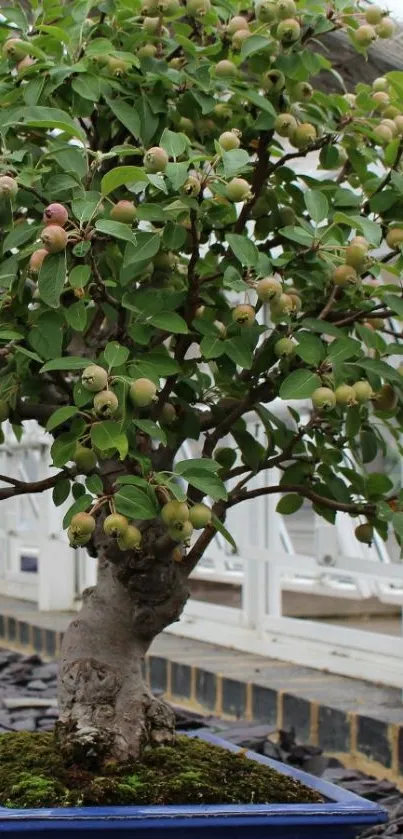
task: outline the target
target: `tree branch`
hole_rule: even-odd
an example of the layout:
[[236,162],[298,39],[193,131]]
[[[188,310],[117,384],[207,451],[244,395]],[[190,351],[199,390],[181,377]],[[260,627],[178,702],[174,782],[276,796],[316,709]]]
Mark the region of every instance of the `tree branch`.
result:
[[315,504],[322,506],[335,511],[357,514],[362,514],[370,516],[374,515],[375,509],[375,504],[361,504],[341,502],[330,498],[324,497],[308,487],[296,484],[294,485],[279,485],[259,488],[248,491],[244,490],[236,496],[230,496],[225,506],[229,508],[241,502],[265,495],[274,494],[294,493],[310,500]]
[[273,135],[273,131],[265,131],[260,134],[258,143],[257,156],[257,164],[254,171],[251,187],[252,191],[252,198],[247,202],[243,206],[237,221],[235,225],[234,232],[238,234],[242,232],[249,217],[250,213],[260,194],[269,171],[269,160],[268,143]]
[[52,488],[61,480],[68,478],[74,477],[74,470],[70,470],[64,469],[55,475],[40,481],[32,482],[25,482],[3,476],[0,476],[0,481],[12,484],[12,487],[0,489],[0,501],[13,497],[24,494],[40,493]]

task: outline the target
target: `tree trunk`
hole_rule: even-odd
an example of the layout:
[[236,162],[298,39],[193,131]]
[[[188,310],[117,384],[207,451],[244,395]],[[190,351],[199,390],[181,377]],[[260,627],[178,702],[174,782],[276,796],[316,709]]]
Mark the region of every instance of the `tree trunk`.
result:
[[141,552],[122,552],[97,529],[95,544],[99,565],[97,586],[84,592],[82,610],[68,628],[63,639],[58,694],[60,717],[56,732],[58,742],[64,756],[80,763],[94,762],[98,767],[104,758],[121,762],[138,757],[147,743],[162,743],[172,740],[174,731],[174,713],[163,701],[154,697],[145,682],[142,671],[145,655],[152,641],[160,631],[179,617],[189,594],[178,565],[168,551],[164,556],[156,556],[155,542],[158,535],[150,529],[150,536]]

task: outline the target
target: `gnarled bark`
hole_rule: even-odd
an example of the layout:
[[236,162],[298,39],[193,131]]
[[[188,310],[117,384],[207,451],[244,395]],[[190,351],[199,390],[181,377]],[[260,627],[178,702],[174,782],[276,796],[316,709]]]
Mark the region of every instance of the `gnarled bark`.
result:
[[97,586],[84,592],[82,609],[66,631],[63,641],[59,682],[59,700],[60,718],[57,728],[58,741],[64,754],[78,762],[95,762],[98,766],[102,757],[121,761],[138,757],[146,743],[162,743],[172,739],[174,730],[174,714],[162,700],[153,697],[144,680],[142,669],[145,655],[154,637],[168,625],[179,618],[188,594],[178,566],[168,552],[163,556],[156,556],[155,544],[159,534],[154,527],[150,529],[141,552],[120,552],[115,545],[103,535],[100,526],[94,539],[99,565]]

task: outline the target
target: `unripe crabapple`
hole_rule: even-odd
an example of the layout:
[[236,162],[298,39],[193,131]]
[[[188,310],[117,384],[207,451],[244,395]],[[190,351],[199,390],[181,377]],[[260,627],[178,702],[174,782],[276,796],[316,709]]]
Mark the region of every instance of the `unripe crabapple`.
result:
[[367,380],[361,380],[351,385],[355,393],[356,401],[360,404],[367,402],[371,399],[373,395],[373,391],[371,386]]
[[302,123],[290,134],[290,142],[295,147],[302,150],[310,146],[315,140],[317,135],[315,127],[310,123]]
[[289,357],[295,354],[296,346],[295,342],[291,338],[283,337],[276,342],[274,346],[274,352],[277,358],[284,358]]
[[397,406],[398,400],[397,394],[389,383],[385,383],[378,392],[373,395],[375,409],[384,412],[391,412],[395,410]]
[[169,159],[167,152],[161,147],[157,146],[149,149],[144,156],[144,166],[147,172],[153,173],[162,172],[166,169]]
[[332,279],[333,279],[333,283],[337,286],[343,287],[347,285],[356,283],[358,280],[358,276],[354,267],[350,265],[339,265],[334,271]]
[[313,392],[312,397],[312,402],[315,409],[321,412],[326,411],[332,410],[336,405],[336,396],[334,392],[330,388],[324,387],[319,387]]
[[236,452],[232,449],[228,447],[222,447],[216,449],[214,453],[214,458],[220,465],[223,469],[228,470],[232,468],[236,461],[237,457]]
[[393,138],[393,133],[387,125],[381,123],[373,129],[373,133],[376,140],[379,145],[385,145],[391,142]]
[[351,242],[348,246],[346,250],[345,255],[346,264],[358,270],[362,268],[366,260],[368,251],[368,245],[363,245],[359,243],[355,243]]
[[356,404],[356,394],[354,388],[348,385],[344,384],[337,387],[335,391],[335,395],[337,404],[343,406],[351,406]]
[[299,39],[301,32],[300,25],[296,19],[292,18],[287,18],[280,22],[277,28],[276,36],[283,44],[287,45],[291,44],[295,42]]
[[295,118],[292,114],[287,113],[283,113],[278,115],[275,120],[274,126],[275,130],[280,136],[285,137],[290,137],[291,134],[296,131],[298,126],[297,122]]
[[182,524],[175,526],[169,527],[168,532],[169,537],[174,541],[183,542],[185,543],[188,542],[193,532],[193,526],[189,519]]
[[18,185],[17,181],[13,178],[6,175],[0,177],[0,197],[12,198],[16,196],[18,191]]
[[215,73],[217,77],[222,78],[229,77],[237,75],[237,68],[235,64],[231,61],[227,59],[222,59],[216,64],[215,69]]
[[248,30],[249,26],[248,22],[245,17],[239,16],[233,16],[229,21],[226,27],[226,32],[231,36],[237,31],[243,29]]
[[240,136],[240,131],[235,130],[223,132],[219,137],[218,141],[221,147],[226,151],[228,151],[239,148],[241,143]]
[[46,208],[43,214],[43,222],[47,225],[59,225],[60,227],[64,227],[68,220],[68,212],[66,208],[62,204],[58,203],[52,203]]
[[81,377],[81,381],[84,387],[91,392],[99,392],[104,390],[107,388],[108,380],[108,375],[106,370],[102,367],[98,365],[92,364],[85,368]]
[[106,419],[111,417],[117,412],[119,405],[118,398],[114,392],[108,390],[104,390],[95,394],[93,403],[95,412],[98,416]]
[[255,311],[254,307],[248,304],[242,304],[235,307],[232,311],[232,320],[240,326],[250,326],[254,323],[255,319]]
[[241,49],[243,43],[254,34],[248,29],[240,29],[233,34],[232,39],[232,47],[237,50]]
[[375,5],[371,5],[365,12],[365,19],[368,24],[375,25],[381,22],[383,17],[385,13],[380,7]]
[[376,33],[379,38],[384,39],[391,38],[395,34],[396,26],[393,20],[389,17],[384,17],[380,23],[376,25]]
[[97,463],[97,457],[95,453],[92,449],[86,447],[78,444],[75,451],[74,457],[73,459],[80,474],[88,474],[92,472],[95,468]]
[[403,227],[395,227],[389,229],[386,238],[387,245],[393,250],[398,250],[403,244]]
[[241,178],[234,178],[226,185],[226,194],[229,199],[235,203],[239,202],[243,202],[249,200],[252,196],[250,185],[245,179]]
[[161,517],[164,523],[169,527],[184,523],[189,520],[189,509],[186,503],[173,500],[166,503],[161,510]]
[[314,91],[313,87],[307,82],[300,82],[295,85],[292,91],[293,100],[302,101],[300,102],[307,101],[312,98]]
[[126,200],[119,200],[112,208],[110,214],[111,219],[118,221],[122,223],[132,223],[136,217],[137,210],[133,202]]
[[255,12],[257,20],[263,23],[272,23],[277,20],[278,15],[277,12],[277,4],[268,0],[261,0],[256,6]]
[[118,547],[123,551],[129,550],[138,549],[141,543],[142,539],[142,535],[140,530],[136,526],[132,525],[128,525],[124,532],[117,536],[117,541]]
[[212,515],[211,511],[209,507],[202,503],[198,503],[191,507],[189,511],[189,519],[192,525],[196,529],[201,529],[207,526],[211,521]]
[[68,235],[66,231],[58,225],[50,224],[42,231],[41,238],[42,242],[50,253],[56,253],[65,249],[68,241]]
[[169,402],[164,404],[162,409],[160,418],[162,423],[169,426],[175,421],[177,417],[175,408],[173,404]]
[[157,387],[153,381],[147,378],[139,378],[131,383],[129,392],[131,401],[135,406],[143,408],[149,406],[154,399],[157,391]]
[[263,302],[268,302],[281,295],[282,293],[282,285],[279,280],[274,277],[267,277],[260,280],[256,283],[255,289],[259,300]]
[[189,15],[199,18],[202,17],[210,11],[211,5],[210,0],[187,0],[186,5],[186,10]]
[[18,38],[10,38],[4,42],[2,51],[4,57],[16,61],[23,58],[26,54],[24,47],[25,42]]
[[128,521],[126,517],[118,513],[112,513],[105,518],[103,525],[103,529],[106,535],[110,536],[114,538],[122,537],[126,533],[128,526]]
[[80,512],[72,516],[71,520],[70,525],[71,530],[77,534],[78,536],[91,534],[94,532],[96,524],[95,520],[91,514],[84,512]]
[[30,273],[34,274],[38,274],[41,268],[42,264],[44,260],[49,254],[49,253],[44,247],[33,252],[30,258],[28,269],[29,269]]
[[358,541],[365,544],[371,545],[373,541],[374,531],[373,526],[369,523],[358,525],[355,529],[355,536]]
[[195,176],[189,175],[182,188],[184,194],[192,197],[196,197],[200,194],[201,188],[201,184],[199,179]]
[[264,74],[262,78],[262,85],[267,92],[277,93],[283,90],[285,86],[285,75],[280,70],[274,69]]
[[374,28],[368,24],[362,24],[354,33],[354,38],[357,43],[361,46],[366,47],[370,46],[376,38],[376,33]]

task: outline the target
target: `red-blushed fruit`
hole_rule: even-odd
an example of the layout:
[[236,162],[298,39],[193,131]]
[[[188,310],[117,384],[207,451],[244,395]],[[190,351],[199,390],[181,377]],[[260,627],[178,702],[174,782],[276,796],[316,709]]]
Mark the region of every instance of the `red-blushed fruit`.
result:
[[227,59],[222,59],[216,64],[215,69],[215,73],[218,78],[232,77],[238,74],[236,65],[231,61]]
[[386,237],[386,242],[389,247],[393,250],[398,250],[403,244],[403,227],[393,227],[388,230]]
[[139,548],[142,540],[142,535],[140,530],[135,526],[129,524],[126,529],[122,534],[117,537],[117,543],[119,548],[123,551],[137,549]]
[[41,240],[43,244],[50,253],[56,253],[65,250],[68,240],[68,234],[61,226],[50,224],[43,229],[41,236]]
[[93,450],[82,445],[78,444],[76,448],[73,460],[76,465],[77,469],[80,474],[90,474],[95,468],[97,464],[97,456]]
[[201,529],[207,526],[211,522],[212,516],[211,511],[209,507],[202,503],[198,503],[191,507],[189,511],[189,518],[192,525],[195,529]]
[[376,33],[374,28],[368,24],[362,24],[354,33],[354,38],[357,43],[361,46],[366,47],[370,46],[376,38]]
[[189,520],[189,508],[186,503],[173,500],[166,503],[161,510],[161,517],[164,523],[168,526],[177,526],[178,524],[182,524]]
[[354,388],[348,385],[344,384],[337,387],[335,391],[336,403],[339,405],[348,407],[357,403],[356,394]]
[[9,416],[10,410],[9,405],[6,401],[6,400],[0,398],[0,422],[3,422],[7,420]]
[[96,411],[97,416],[107,419],[113,416],[117,412],[119,405],[118,398],[114,392],[109,390],[104,390],[95,394],[93,402],[95,413]]
[[336,405],[336,396],[334,392],[330,388],[326,387],[318,387],[313,393],[311,398],[314,407],[317,411],[322,412],[329,411],[333,409]]
[[91,392],[99,392],[105,390],[108,384],[108,373],[104,368],[98,365],[92,364],[87,367],[84,370],[81,377],[81,381],[84,387]]
[[193,532],[193,526],[189,520],[183,523],[176,526],[172,526],[168,528],[168,534],[170,538],[174,541],[186,543],[188,542]]
[[44,247],[33,252],[30,258],[29,262],[28,269],[31,274],[38,274],[41,268],[42,264],[44,260],[49,254],[49,253]]
[[296,344],[291,338],[283,337],[276,342],[274,346],[274,352],[277,358],[284,358],[289,357],[295,354],[296,348]]
[[229,35],[233,35],[236,31],[244,29],[245,30],[249,30],[249,26],[248,22],[245,17],[239,16],[233,16],[229,21],[226,27],[226,31]]
[[377,91],[372,94],[372,99],[374,106],[378,111],[383,112],[390,103],[390,98],[387,92],[383,91]]
[[351,385],[355,393],[356,400],[359,404],[363,404],[367,402],[371,399],[373,395],[373,391],[371,385],[365,380],[361,380]]
[[354,267],[350,265],[339,265],[334,271],[332,277],[334,285],[341,287],[352,284],[357,283],[358,279],[357,273]]
[[95,520],[91,514],[84,512],[79,512],[73,516],[70,523],[70,527],[73,532],[80,536],[85,535],[92,534],[95,530],[96,523]]
[[0,196],[7,198],[12,198],[16,196],[18,192],[18,185],[17,181],[13,178],[6,175],[0,176]]
[[396,30],[396,26],[393,20],[389,17],[384,17],[382,21],[375,26],[376,33],[379,38],[384,39],[390,38],[394,35]]
[[219,137],[218,141],[221,147],[226,151],[228,151],[239,148],[241,143],[240,136],[240,131],[235,130],[223,132]]
[[161,422],[165,425],[171,425],[175,421],[177,417],[175,408],[173,404],[169,402],[164,404],[161,413],[161,418],[160,416]]
[[355,529],[355,536],[358,541],[365,544],[371,545],[373,541],[374,531],[373,526],[369,523],[358,525]]
[[358,270],[362,269],[367,257],[368,251],[368,244],[363,245],[359,243],[350,243],[346,249],[345,256],[346,264]]
[[228,447],[222,447],[216,449],[213,456],[215,460],[219,463],[222,468],[226,470],[230,470],[234,465],[237,459],[236,451]]
[[136,217],[137,212],[136,207],[132,201],[126,200],[120,200],[111,208],[110,216],[113,220],[129,224],[133,222]]
[[157,387],[153,381],[147,378],[140,378],[131,382],[129,394],[131,401],[135,406],[143,408],[149,406],[153,401],[157,392]]
[[65,206],[59,203],[53,203],[47,206],[43,214],[43,222],[47,225],[59,225],[60,227],[64,227],[68,220],[68,212]]
[[230,180],[226,187],[226,195],[233,203],[242,202],[249,200],[252,196],[250,185],[245,179],[241,178],[234,178]]
[[255,319],[255,308],[248,304],[241,304],[232,309],[232,320],[240,326],[250,326],[254,323]]
[[103,525],[103,529],[105,534],[114,538],[121,538],[125,533],[129,525],[126,517],[118,513],[112,513],[105,518]]
[[170,158],[164,148],[156,146],[149,149],[144,156],[144,166],[147,172],[153,173],[162,172],[165,170]]
[[310,123],[300,123],[297,127],[290,135],[290,143],[296,148],[302,150],[309,147],[311,144],[315,142],[317,135],[316,128]]
[[392,412],[396,409],[398,402],[398,397],[392,386],[386,382],[377,393],[375,393],[373,397],[373,402],[375,410],[385,412]]
[[274,126],[275,130],[280,136],[285,137],[290,137],[291,134],[296,131],[298,125],[297,121],[293,115],[288,113],[279,114],[276,118]]
[[277,27],[276,36],[283,44],[288,45],[294,43],[299,39],[301,32],[301,28],[299,23],[296,19],[292,18],[288,18],[281,21]]
[[26,54],[26,52],[24,48],[25,42],[18,38],[9,38],[4,44],[2,50],[3,56],[14,61],[21,59],[23,59]]
[[270,302],[275,298],[279,298],[283,290],[281,282],[274,277],[267,277],[260,280],[256,283],[255,289],[259,300],[263,302]]

